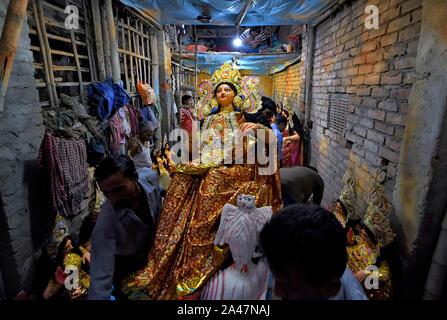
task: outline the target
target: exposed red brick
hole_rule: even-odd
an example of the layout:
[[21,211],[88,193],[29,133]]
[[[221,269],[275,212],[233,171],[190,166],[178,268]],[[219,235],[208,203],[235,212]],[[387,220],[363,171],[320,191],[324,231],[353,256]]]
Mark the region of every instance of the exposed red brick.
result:
[[381,38],[380,46],[385,47],[393,44],[397,42],[398,36],[398,32],[394,32],[386,35]]
[[381,79],[381,84],[384,85],[400,84],[402,81],[402,73],[392,71],[394,72],[391,72],[383,73]]
[[402,9],[401,14],[405,14],[406,13],[422,6],[422,1],[420,0],[410,0],[403,3],[402,4]]
[[398,42],[401,42],[406,41],[412,39],[418,38],[420,33],[421,28],[421,24],[420,22],[416,24],[408,27],[399,33],[399,37]]
[[380,74],[373,74],[369,75],[366,75],[365,78],[364,84],[369,85],[376,85],[380,84],[380,78],[381,78]]
[[387,32],[390,33],[394,31],[403,29],[404,28],[410,24],[410,22],[411,14],[408,14],[404,16],[394,20],[389,23]]

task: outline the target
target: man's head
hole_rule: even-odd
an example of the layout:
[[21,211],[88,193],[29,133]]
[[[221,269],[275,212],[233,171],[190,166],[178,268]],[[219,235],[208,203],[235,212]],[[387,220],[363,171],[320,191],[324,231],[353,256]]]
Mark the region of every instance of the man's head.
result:
[[262,27],[258,26],[254,26],[256,27],[251,27],[249,33],[253,38],[255,38],[261,33]]
[[139,135],[143,142],[148,141],[149,141],[152,139],[155,129],[155,125],[150,121],[143,121],[141,124],[141,126],[140,135]]
[[183,95],[182,98],[182,105],[187,106],[192,106],[193,104],[193,100],[191,96],[189,95]]
[[112,154],[112,155],[102,160],[95,172],[95,177],[98,184],[105,197],[117,208],[130,208],[133,202],[138,199],[140,191],[138,184],[138,174],[132,160],[128,156],[124,155]]
[[260,234],[261,245],[275,279],[275,293],[284,299],[291,300],[306,300],[327,299],[337,294],[340,289],[340,279],[345,270],[347,261],[346,244],[346,237],[342,227],[333,214],[317,205],[296,204],[282,209],[266,224]]
[[263,96],[261,99],[262,103],[262,106],[261,111],[264,118],[265,119],[268,121],[272,119],[276,114],[276,105],[273,100],[267,97]]
[[276,120],[275,121],[277,126],[281,133],[286,129],[288,121],[282,114],[279,114],[276,118]]

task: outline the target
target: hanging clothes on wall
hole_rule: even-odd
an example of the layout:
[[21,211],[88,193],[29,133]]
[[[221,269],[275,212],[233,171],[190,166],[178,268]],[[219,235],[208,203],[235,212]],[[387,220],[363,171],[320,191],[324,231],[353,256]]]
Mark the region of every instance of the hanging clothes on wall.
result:
[[109,124],[109,144],[111,152],[115,153],[119,153],[120,149],[120,144],[122,136],[124,136],[124,131],[120,116],[118,112],[110,119]]
[[88,181],[88,171],[86,147],[84,141],[68,141],[53,137],[50,133],[46,133],[41,144],[37,160],[37,165],[47,167],[49,171],[53,206],[54,211],[64,217],[73,216],[79,213],[81,204],[89,190]]
[[129,112],[129,117],[131,129],[131,133],[132,137],[131,138],[136,136],[138,135],[140,131],[139,124],[140,121],[143,121],[143,116],[139,108],[130,104],[127,104],[126,106]]

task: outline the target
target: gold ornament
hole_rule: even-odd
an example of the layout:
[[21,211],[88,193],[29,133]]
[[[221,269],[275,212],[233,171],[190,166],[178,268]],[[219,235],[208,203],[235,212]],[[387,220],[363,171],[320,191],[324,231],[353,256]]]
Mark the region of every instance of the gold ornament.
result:
[[210,80],[204,81],[200,84],[199,91],[200,97],[194,109],[194,115],[200,120],[202,120],[209,116],[213,111],[217,109],[219,105],[214,94],[214,92],[219,85],[224,82],[230,83],[234,85],[237,91],[237,95],[233,99],[233,107],[249,113],[255,113],[261,108],[262,104],[258,93],[257,86],[259,82],[259,78],[252,76],[248,76],[242,77],[237,69],[233,69],[229,63],[224,63],[221,67],[214,72]]

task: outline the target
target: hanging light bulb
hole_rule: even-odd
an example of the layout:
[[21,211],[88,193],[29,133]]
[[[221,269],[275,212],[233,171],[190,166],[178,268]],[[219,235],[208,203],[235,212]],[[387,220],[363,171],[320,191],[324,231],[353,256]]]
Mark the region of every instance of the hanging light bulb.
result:
[[234,46],[239,47],[242,45],[242,40],[238,37],[236,38],[235,38],[233,42]]

